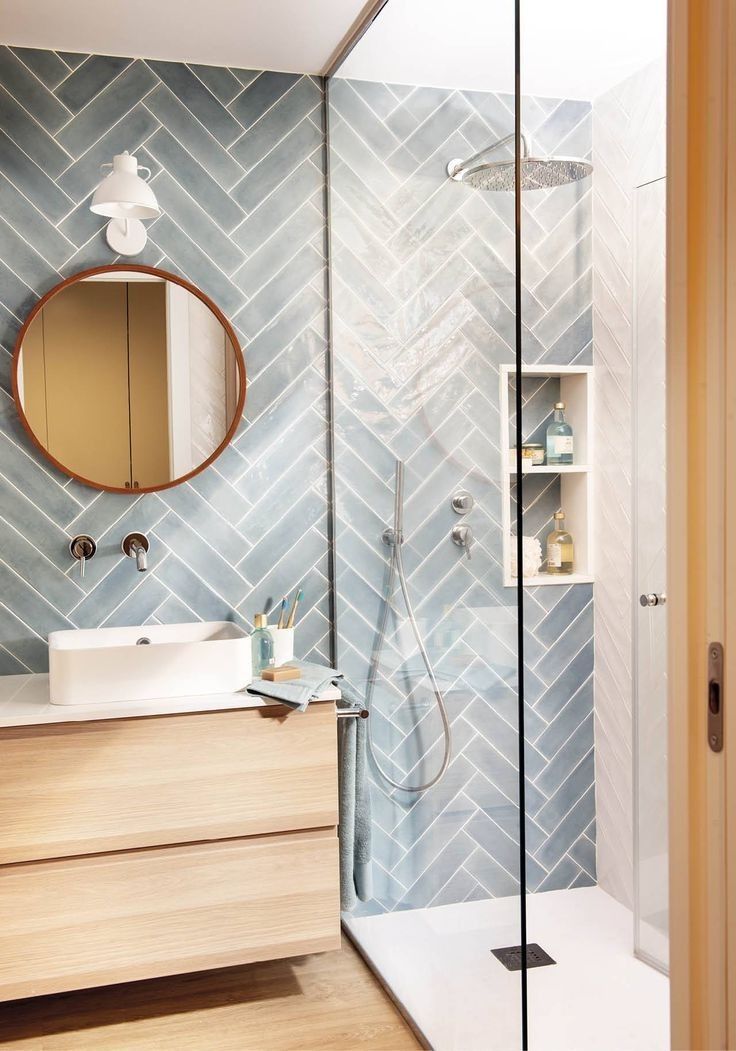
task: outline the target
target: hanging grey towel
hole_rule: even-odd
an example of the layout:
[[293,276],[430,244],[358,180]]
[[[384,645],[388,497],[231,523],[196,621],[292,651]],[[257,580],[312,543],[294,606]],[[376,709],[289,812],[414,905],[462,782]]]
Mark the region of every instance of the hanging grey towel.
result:
[[[358,900],[365,901],[372,897],[371,863],[371,813],[369,787],[367,777],[367,720],[363,718],[338,718],[339,830],[341,905],[342,910],[351,910]],[[343,696],[338,706],[363,707],[363,700],[346,680],[338,682]]]

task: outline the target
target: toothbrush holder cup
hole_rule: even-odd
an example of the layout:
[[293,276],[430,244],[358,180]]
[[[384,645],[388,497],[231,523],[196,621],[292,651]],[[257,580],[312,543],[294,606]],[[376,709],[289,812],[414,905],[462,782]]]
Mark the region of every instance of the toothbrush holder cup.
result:
[[286,664],[294,658],[294,628],[278,628],[274,626],[269,626],[268,630],[271,635],[273,640],[274,664],[278,667]]

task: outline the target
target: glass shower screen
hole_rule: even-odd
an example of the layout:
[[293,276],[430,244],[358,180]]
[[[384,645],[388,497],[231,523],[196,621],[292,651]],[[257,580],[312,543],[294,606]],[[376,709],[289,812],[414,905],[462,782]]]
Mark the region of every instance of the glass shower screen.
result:
[[[520,625],[517,543],[516,395],[527,397],[517,358],[519,330],[517,264],[520,247],[514,171],[515,148],[521,151],[515,94],[515,4],[510,0],[429,5],[419,0],[389,0],[327,80],[329,188],[330,343],[333,507],[334,647],[336,663],[370,710],[368,752],[372,834],[371,881],[344,907],[344,927],[429,1045],[440,1048],[503,1050],[524,1045],[523,864],[523,802],[520,791]],[[533,603],[539,621],[544,602]]]

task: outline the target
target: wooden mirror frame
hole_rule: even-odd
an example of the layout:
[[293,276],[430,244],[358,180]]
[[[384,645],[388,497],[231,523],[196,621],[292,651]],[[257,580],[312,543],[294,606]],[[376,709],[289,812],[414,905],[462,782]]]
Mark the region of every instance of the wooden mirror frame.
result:
[[[243,352],[233,327],[211,298],[187,280],[165,270],[140,264],[110,264],[81,271],[62,281],[45,293],[33,307],[21,328],[14,346],[11,371],[12,391],[19,418],[33,446],[62,473],[89,487],[102,491],[137,496],[142,494],[162,491],[184,483],[202,472],[216,460],[229,445],[242,418],[246,394],[246,372]],[[215,451],[195,469],[174,480],[155,486],[132,489],[101,484],[78,474],[56,459],[41,443],[32,430],[23,409],[19,395],[18,374],[22,343],[29,328],[46,303],[70,285],[99,274],[134,272],[148,274],[181,286],[205,304],[221,324],[234,350],[239,382],[238,398],[233,419],[223,440]]]

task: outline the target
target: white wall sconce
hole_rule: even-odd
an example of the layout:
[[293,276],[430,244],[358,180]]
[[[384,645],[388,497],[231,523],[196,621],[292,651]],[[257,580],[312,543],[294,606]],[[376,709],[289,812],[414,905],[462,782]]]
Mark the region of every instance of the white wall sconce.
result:
[[[117,255],[136,256],[143,250],[147,240],[147,232],[141,220],[158,218],[161,214],[154,192],[145,180],[151,177],[151,169],[138,165],[136,157],[126,152],[114,156],[112,164],[104,164],[101,168],[112,168],[111,172],[101,181],[94,193],[90,207],[93,213],[110,217],[106,230],[107,243]],[[148,173],[146,179],[139,176],[140,171]]]

